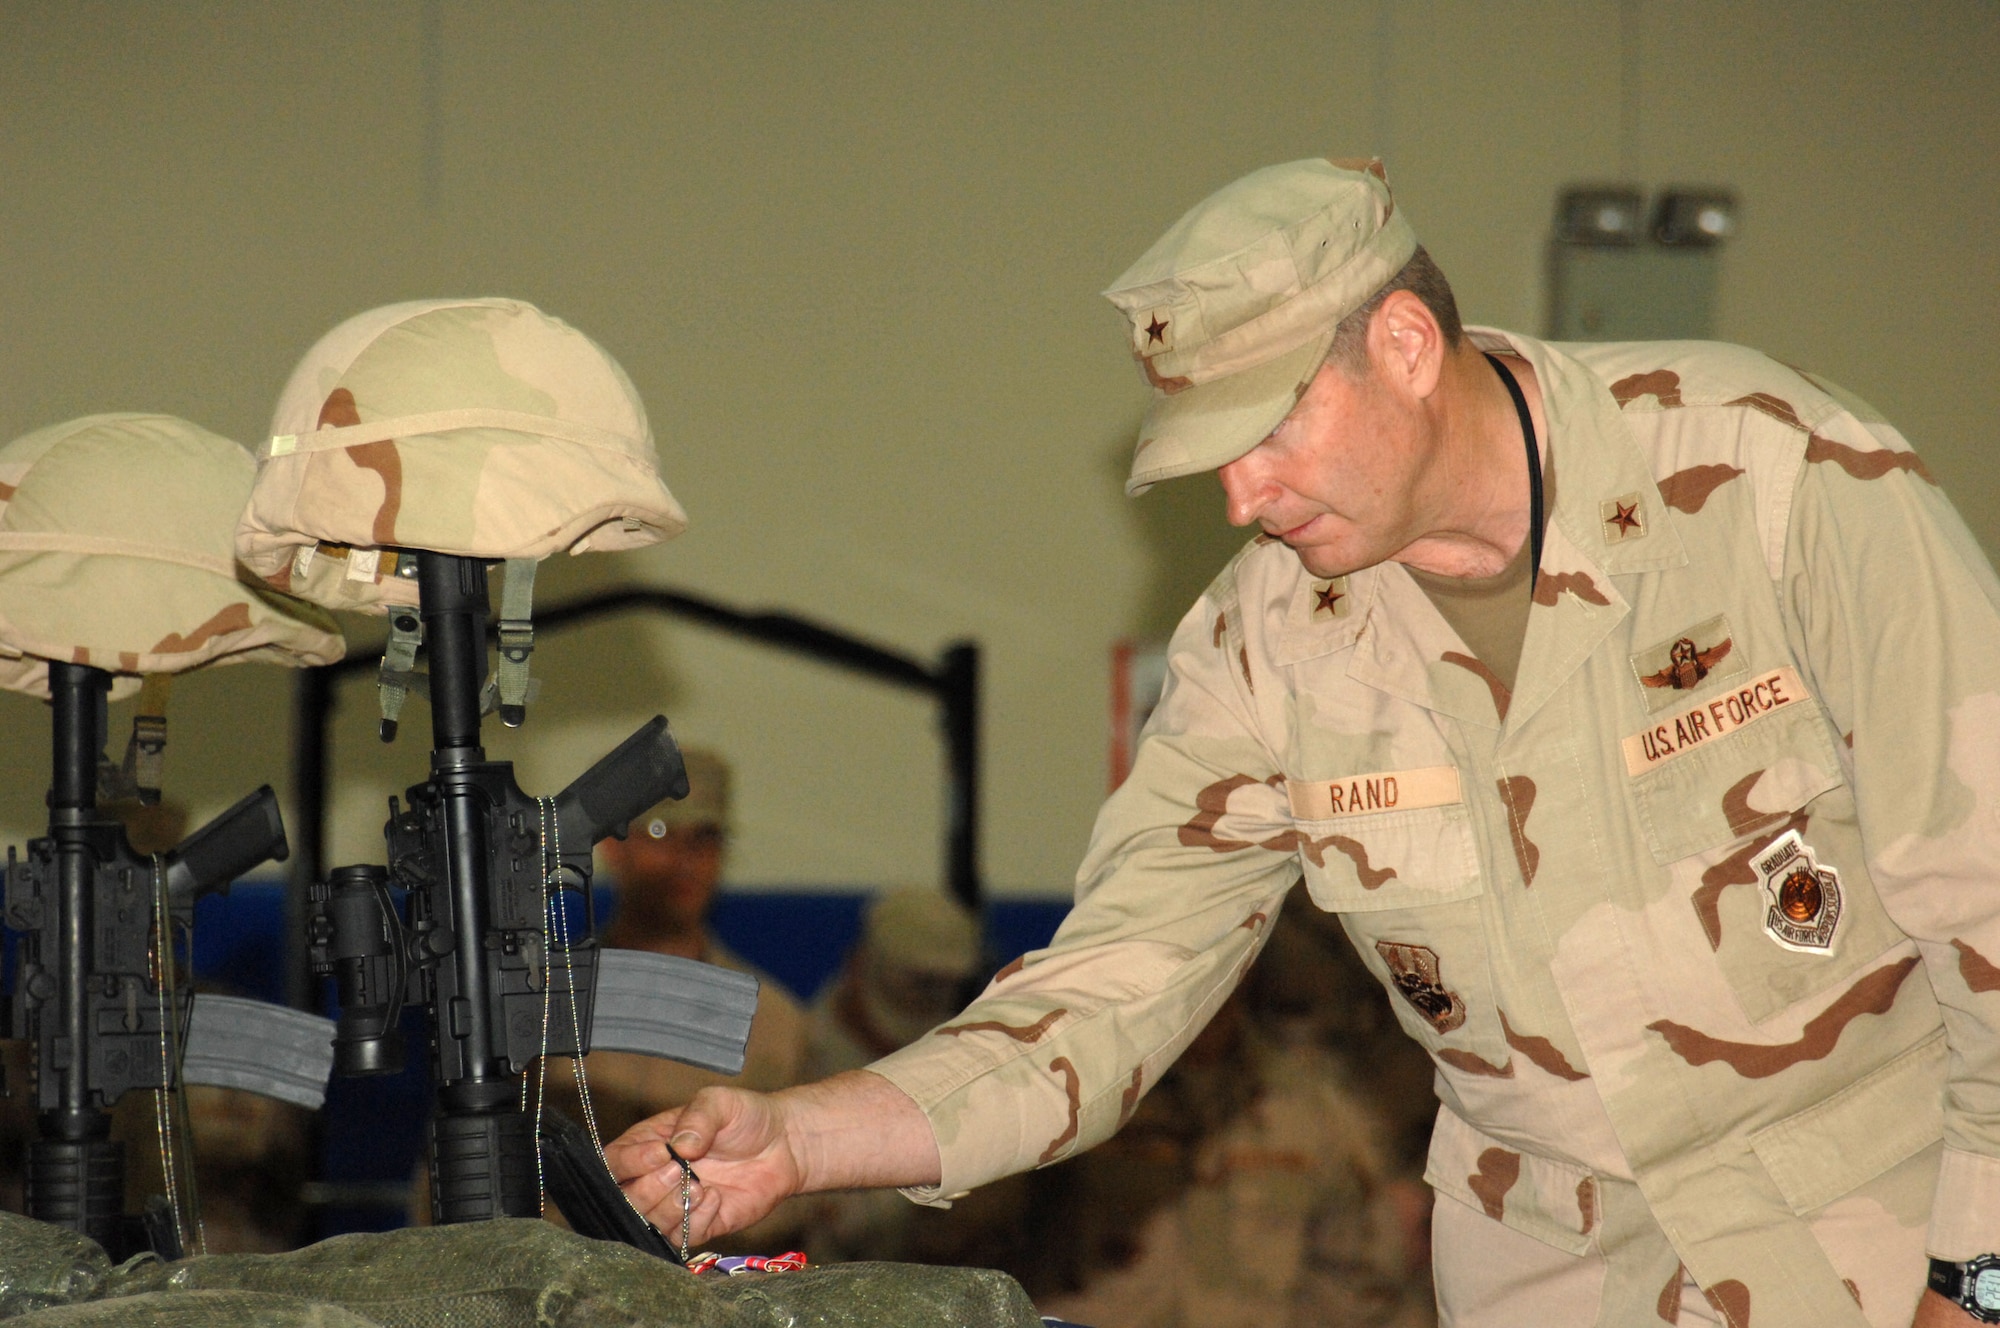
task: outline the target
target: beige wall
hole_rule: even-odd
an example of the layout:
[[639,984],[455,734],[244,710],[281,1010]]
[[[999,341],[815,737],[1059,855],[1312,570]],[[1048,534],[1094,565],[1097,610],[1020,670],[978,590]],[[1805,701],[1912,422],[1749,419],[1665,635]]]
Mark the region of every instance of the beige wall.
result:
[[[1728,184],[1744,201],[1744,233],[1725,256],[1720,333],[1840,378],[1904,425],[1989,545],[2000,546],[2000,473],[1987,452],[2000,352],[1983,319],[2000,289],[2000,8],[1989,1],[1565,3],[841,4],[76,4],[0,2],[0,437],[89,411],[158,408],[254,439],[296,355],[335,320],[392,298],[486,292],[530,298],[599,338],[629,369],[651,409],[665,473],[695,520],[689,535],[652,553],[551,563],[545,598],[619,581],[646,581],[808,614],[925,656],[966,635],[989,649],[986,869],[998,892],[1064,891],[1104,783],[1107,646],[1118,635],[1161,628],[1232,545],[1204,479],[1127,504],[1117,474],[1144,396],[1100,289],[1184,207],[1246,168],[1303,155],[1385,150],[1401,198],[1475,319],[1539,330],[1543,245],[1557,188],[1601,177]],[[551,791],[654,709],[739,759],[744,805],[734,876],[750,882],[925,880],[939,861],[938,747],[923,703],[676,625],[625,622],[549,642],[550,703],[494,751],[519,758],[529,791]],[[179,692],[170,780],[203,816],[259,781],[285,782],[287,677],[245,667],[187,677]],[[334,860],[376,858],[382,798],[422,771],[421,741],[374,745],[369,689],[352,688],[337,736]],[[0,828],[16,842],[39,822],[47,725],[30,701],[0,697]]]

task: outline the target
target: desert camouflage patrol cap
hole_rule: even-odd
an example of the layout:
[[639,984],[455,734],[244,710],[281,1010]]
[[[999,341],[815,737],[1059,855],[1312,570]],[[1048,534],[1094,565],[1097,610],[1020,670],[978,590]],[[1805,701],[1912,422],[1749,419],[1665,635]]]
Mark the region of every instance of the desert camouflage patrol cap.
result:
[[416,582],[397,575],[396,548],[492,559],[539,559],[554,553],[629,549],[664,541],[685,529],[686,515],[661,480],[651,431],[635,388],[616,361],[588,337],[529,304],[507,298],[403,302],[356,315],[320,339],[293,371],[258,454],[258,476],[237,531],[237,554],[270,584],[331,607],[382,611],[387,604],[416,604]]
[[629,833],[661,838],[672,827],[711,826],[727,836],[733,829],[732,814],[733,773],[728,762],[717,752],[702,747],[689,747],[680,751],[690,787],[686,797],[678,799],[667,798],[631,820]]
[[905,970],[961,977],[970,975],[980,962],[979,924],[970,911],[951,896],[936,888],[905,886],[882,893],[869,903],[862,933],[872,956],[882,963]]
[[46,697],[49,659],[94,666],[115,673],[113,695],[128,695],[141,685],[138,675],[181,672],[205,664],[260,660],[298,665],[330,664],[344,654],[338,629],[323,610],[265,588],[237,564],[232,537],[256,469],[244,447],[178,418],[149,414],[102,414],[41,429],[0,447],[0,686]]
[[1104,293],[1129,322],[1132,349],[1155,393],[1140,434],[1126,490],[1135,496],[1160,480],[1220,467],[1249,451],[1289,413],[1324,360],[1337,324],[1386,284],[1414,254],[1418,241],[1407,220],[1397,211],[1380,161],[1310,159],[1264,168],[1229,184],[1190,210]]

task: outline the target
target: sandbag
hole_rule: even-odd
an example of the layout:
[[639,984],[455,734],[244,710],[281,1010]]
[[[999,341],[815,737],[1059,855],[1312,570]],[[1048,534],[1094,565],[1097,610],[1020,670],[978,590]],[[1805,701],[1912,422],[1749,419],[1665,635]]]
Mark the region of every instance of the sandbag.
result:
[[1042,1322],[1017,1281],[996,1270],[895,1263],[858,1262],[830,1265],[782,1274],[744,1274],[720,1280],[705,1276],[699,1280],[715,1299],[734,1308],[753,1328],[865,1328],[869,1325],[977,1325],[995,1328],[1042,1328]]
[[288,1296],[243,1291],[191,1291],[149,1293],[67,1305],[33,1313],[11,1321],[23,1328],[124,1328],[128,1325],[143,1325],[147,1328],[210,1328],[214,1325],[256,1325],[260,1328],[373,1328],[369,1320],[335,1305]]
[[0,1318],[9,1318],[49,1307],[90,1300],[100,1295],[112,1268],[103,1249],[82,1234],[0,1210]]
[[201,1256],[168,1264],[144,1255],[112,1270],[95,1244],[61,1229],[0,1213],[0,1314],[11,1328],[362,1328],[876,1328],[1041,1328],[1039,1319],[1017,1282],[996,1271],[894,1264],[847,1264],[785,1273],[699,1276],[623,1245],[592,1240],[539,1221],[519,1219],[340,1236],[288,1254]]

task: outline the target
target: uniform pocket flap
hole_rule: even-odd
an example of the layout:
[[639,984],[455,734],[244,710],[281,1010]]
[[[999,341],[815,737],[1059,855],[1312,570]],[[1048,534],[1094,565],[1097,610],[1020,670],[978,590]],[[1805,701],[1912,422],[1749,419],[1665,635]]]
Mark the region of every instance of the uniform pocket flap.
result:
[[1750,1145],[1795,1215],[1811,1214],[1939,1140],[1943,1132],[1942,1097],[1947,1051],[1943,1032],[1938,1032],[1867,1076],[1820,1103],[1751,1134]]
[[1593,1246],[1599,1213],[1596,1181],[1589,1169],[1515,1150],[1471,1126],[1448,1108],[1441,1108],[1433,1134],[1424,1180],[1435,1189],[1528,1236],[1573,1255],[1581,1255]]
[[1840,766],[1815,706],[1789,705],[1754,723],[1700,746],[1632,778],[1632,791],[1655,861],[1668,863],[1737,839],[1843,783]]
[[1295,822],[1301,863],[1309,893],[1320,909],[1348,913],[1430,906],[1471,898],[1482,893],[1483,886],[1469,812],[1460,804]]

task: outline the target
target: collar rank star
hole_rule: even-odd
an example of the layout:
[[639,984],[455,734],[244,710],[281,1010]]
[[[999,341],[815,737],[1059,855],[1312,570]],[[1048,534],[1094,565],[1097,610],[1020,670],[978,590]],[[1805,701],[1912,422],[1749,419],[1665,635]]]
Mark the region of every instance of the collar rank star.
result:
[[1785,948],[1806,953],[1823,954],[1831,953],[1842,909],[1841,889],[1835,869],[1820,866],[1796,829],[1781,835],[1752,861],[1760,879],[1766,910],[1764,929],[1769,937]]
[[1347,579],[1342,577],[1325,582],[1314,581],[1311,586],[1313,601],[1311,616],[1315,621],[1346,617]]
[[1616,543],[1628,539],[1641,537],[1646,533],[1642,499],[1639,493],[1634,492],[1603,501],[1600,505],[1601,526],[1606,543]]

